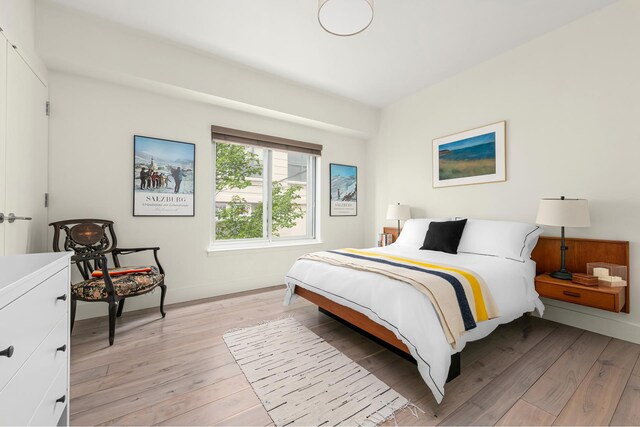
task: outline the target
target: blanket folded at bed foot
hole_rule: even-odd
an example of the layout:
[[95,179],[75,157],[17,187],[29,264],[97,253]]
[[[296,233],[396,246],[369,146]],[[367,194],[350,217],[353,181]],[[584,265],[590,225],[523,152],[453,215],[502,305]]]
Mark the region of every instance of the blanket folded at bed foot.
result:
[[299,258],[382,275],[409,284],[429,298],[438,315],[448,342],[454,348],[457,344],[459,337],[467,331],[476,327],[477,322],[497,317],[499,314],[490,292],[482,278],[472,271],[447,265],[427,263],[422,261],[375,252],[353,249],[343,249],[339,250],[317,252],[304,255]]

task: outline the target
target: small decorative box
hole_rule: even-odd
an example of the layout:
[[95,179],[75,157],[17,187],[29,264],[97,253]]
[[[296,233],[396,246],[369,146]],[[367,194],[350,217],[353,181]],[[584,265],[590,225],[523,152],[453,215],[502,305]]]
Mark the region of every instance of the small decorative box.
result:
[[581,273],[574,273],[572,277],[572,282],[578,284],[586,286],[598,286],[599,284],[599,277]]
[[598,278],[599,286],[612,287],[622,287],[627,286],[628,271],[627,266],[608,263],[596,262],[591,263],[587,263],[587,274],[599,277]]

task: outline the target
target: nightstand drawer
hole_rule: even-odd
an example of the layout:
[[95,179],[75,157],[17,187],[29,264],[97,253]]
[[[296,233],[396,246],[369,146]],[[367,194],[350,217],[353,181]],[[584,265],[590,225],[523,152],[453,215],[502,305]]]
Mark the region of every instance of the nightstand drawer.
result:
[[536,281],[536,291],[543,297],[569,302],[592,307],[612,311],[620,311],[616,304],[616,295],[613,293],[605,293],[585,287],[578,288],[574,285],[570,285],[564,286],[557,283],[551,283]]

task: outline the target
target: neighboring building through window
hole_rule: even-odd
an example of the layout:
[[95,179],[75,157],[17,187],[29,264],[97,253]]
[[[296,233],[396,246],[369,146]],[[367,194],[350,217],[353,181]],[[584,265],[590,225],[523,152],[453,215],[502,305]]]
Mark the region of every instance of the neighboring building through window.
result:
[[302,178],[306,175],[308,166],[307,158],[308,156],[302,153],[290,152],[292,153],[288,153],[287,159],[288,173],[288,179],[294,181],[299,179],[297,178]]

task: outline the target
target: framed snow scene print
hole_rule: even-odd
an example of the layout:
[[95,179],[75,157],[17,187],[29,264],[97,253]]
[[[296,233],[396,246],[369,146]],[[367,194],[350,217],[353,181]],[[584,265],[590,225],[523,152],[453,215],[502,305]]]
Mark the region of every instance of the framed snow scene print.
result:
[[330,216],[357,216],[357,167],[338,164],[330,164]]
[[195,144],[136,135],[134,137],[133,216],[194,216],[194,194]]

